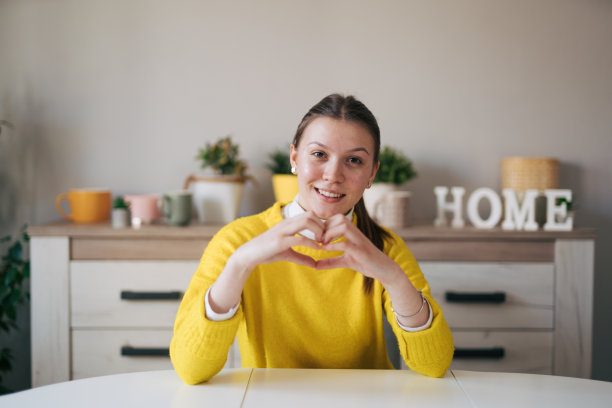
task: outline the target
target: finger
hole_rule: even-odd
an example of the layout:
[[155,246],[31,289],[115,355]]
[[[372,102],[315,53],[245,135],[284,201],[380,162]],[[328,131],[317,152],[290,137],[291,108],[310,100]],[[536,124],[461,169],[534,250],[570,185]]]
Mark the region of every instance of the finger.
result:
[[320,242],[322,240],[322,236],[326,228],[326,224],[312,213],[305,213],[305,214],[292,218],[290,233],[293,235],[298,233],[303,230],[309,230],[315,235],[315,240]]
[[316,269],[321,270],[327,269],[342,268],[350,268],[350,264],[349,266],[346,259],[342,254],[342,256],[329,258],[321,259],[316,262]]
[[307,267],[316,268],[317,262],[312,258],[308,256],[299,253],[295,251],[290,249],[287,253],[286,260],[290,262],[296,263]]
[[358,240],[360,236],[360,232],[351,224],[342,223],[337,225],[328,227],[323,235],[322,243],[329,243],[333,241],[343,237],[349,241],[354,241]]
[[318,250],[322,249],[322,246],[313,240],[300,235],[294,235],[286,239],[286,244],[289,248],[297,246],[304,246],[312,248]]
[[337,241],[339,242],[335,242],[327,244],[322,245],[320,248],[326,251],[338,251],[345,252],[349,249],[346,241]]
[[345,216],[341,214],[336,214],[329,218],[326,222],[326,226],[327,228],[332,227],[343,224],[352,224],[352,221],[351,221]]

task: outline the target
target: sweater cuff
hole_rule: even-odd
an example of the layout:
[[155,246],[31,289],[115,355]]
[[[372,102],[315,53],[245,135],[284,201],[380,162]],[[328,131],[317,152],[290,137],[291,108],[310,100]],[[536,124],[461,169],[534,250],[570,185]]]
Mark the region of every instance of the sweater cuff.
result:
[[417,327],[411,327],[402,325],[399,320],[397,314],[395,314],[396,321],[400,328],[408,332],[418,332],[426,329],[430,327],[433,319],[433,312],[431,306],[428,301],[424,298],[424,300],[427,304],[429,311],[429,317],[427,321],[424,325]]
[[228,320],[232,318],[236,313],[240,304],[238,303],[227,312],[223,313],[218,313],[214,312],[214,311],[210,305],[209,296],[210,291],[212,287],[211,285],[207,291],[205,295],[205,316],[210,320],[218,322]]

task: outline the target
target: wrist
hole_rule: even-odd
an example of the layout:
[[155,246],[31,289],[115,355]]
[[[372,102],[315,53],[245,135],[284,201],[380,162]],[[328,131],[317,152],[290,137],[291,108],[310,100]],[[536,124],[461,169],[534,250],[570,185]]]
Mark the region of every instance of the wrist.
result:
[[225,267],[223,272],[227,271],[231,276],[232,280],[239,282],[245,283],[254,267],[250,266],[254,263],[250,261],[248,257],[248,251],[244,251],[243,247],[239,247],[228,259]]
[[403,292],[408,288],[412,286],[411,282],[402,269],[395,262],[391,261],[393,264],[386,268],[383,276],[380,276],[379,281],[388,292]]

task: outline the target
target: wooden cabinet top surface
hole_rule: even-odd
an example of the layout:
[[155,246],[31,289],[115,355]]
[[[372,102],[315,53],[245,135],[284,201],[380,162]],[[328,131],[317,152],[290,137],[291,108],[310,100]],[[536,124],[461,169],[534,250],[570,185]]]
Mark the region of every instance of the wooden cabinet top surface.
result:
[[[80,224],[64,221],[58,221],[29,227],[28,232],[32,237],[55,236],[68,236],[72,238],[143,239],[209,239],[222,227],[221,225],[193,223],[185,227],[178,227],[161,224],[144,225],[139,228],[114,229],[108,222],[97,224]],[[495,228],[491,230],[480,230],[473,227],[466,227],[459,229],[448,227],[435,227],[430,224],[419,224],[394,231],[406,241],[425,241],[434,240],[463,241],[467,240],[486,241],[553,241],[557,239],[594,239],[597,234],[594,228],[576,228],[572,231],[564,232],[532,231],[505,231],[500,228]]]

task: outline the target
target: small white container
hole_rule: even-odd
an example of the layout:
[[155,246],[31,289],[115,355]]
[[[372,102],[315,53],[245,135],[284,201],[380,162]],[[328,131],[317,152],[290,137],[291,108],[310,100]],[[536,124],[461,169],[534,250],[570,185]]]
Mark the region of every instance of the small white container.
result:
[[122,208],[112,209],[111,217],[112,227],[115,228],[126,228],[130,226],[130,213],[128,209]]

